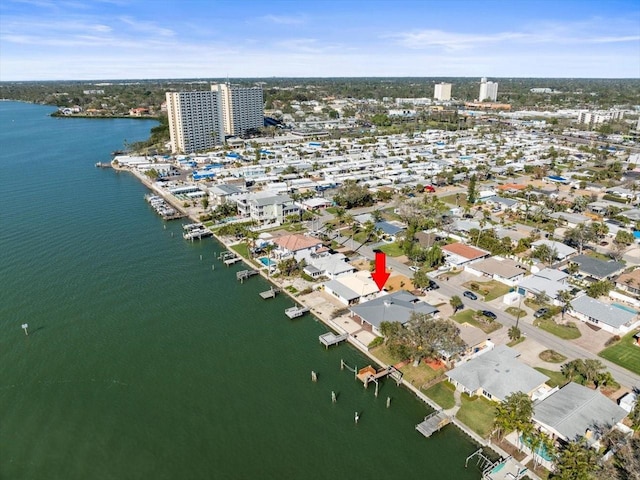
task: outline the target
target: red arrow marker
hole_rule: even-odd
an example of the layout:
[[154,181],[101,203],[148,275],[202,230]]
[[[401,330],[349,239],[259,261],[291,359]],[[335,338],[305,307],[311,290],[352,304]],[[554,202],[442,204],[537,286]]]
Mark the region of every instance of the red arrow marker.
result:
[[390,274],[386,272],[386,254],[382,252],[375,252],[375,269],[371,276],[380,290],[382,290]]

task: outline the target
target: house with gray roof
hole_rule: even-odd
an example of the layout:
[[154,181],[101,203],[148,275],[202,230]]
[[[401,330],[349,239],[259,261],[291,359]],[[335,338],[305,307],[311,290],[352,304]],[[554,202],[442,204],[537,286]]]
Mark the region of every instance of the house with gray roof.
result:
[[417,297],[405,290],[401,290],[396,292],[376,298],[350,308],[351,316],[357,318],[363,323],[371,325],[373,332],[377,335],[381,335],[379,329],[382,322],[398,322],[405,326],[408,323],[413,313],[433,316],[438,312],[437,308],[421,300]]
[[495,256],[464,266],[465,271],[481,277],[485,277],[493,279],[512,287],[522,280],[527,273],[526,267],[510,259]]
[[606,331],[616,335],[623,335],[640,325],[640,320],[638,317],[638,312],[630,308],[615,304],[607,304],[583,294],[571,301],[571,306],[568,313],[578,319],[601,328]]
[[547,391],[548,387],[545,384],[549,377],[518,361],[519,352],[505,345],[500,345],[495,348],[454,368],[446,373],[448,380],[459,390],[470,395],[481,395],[493,401],[501,402],[508,396],[516,392],[523,392],[532,398],[537,396],[539,391]]
[[598,432],[604,427],[613,427],[626,416],[627,412],[597,390],[593,390],[587,387],[571,382],[560,389],[534,404],[534,413],[532,419],[542,430],[556,438],[566,442],[585,438],[589,444],[598,440]]
[[592,278],[596,280],[602,280],[610,278],[620,273],[625,268],[625,264],[621,262],[611,261],[605,261],[586,255],[577,255],[570,260],[571,263],[575,263],[579,268],[578,272],[586,277]]
[[208,188],[209,193],[212,200],[212,204],[216,205],[220,205],[234,200],[240,197],[245,191],[233,185],[225,184],[220,184],[218,185],[214,185]]
[[532,243],[531,245],[534,249],[542,245],[546,245],[550,250],[555,252],[555,257],[560,263],[578,252],[575,249],[561,242],[554,241],[550,240],[542,239]]
[[486,204],[490,205],[495,208],[499,208],[502,211],[508,211],[506,210],[514,211],[519,208],[520,202],[514,199],[497,196],[493,196],[485,200]]
[[543,292],[548,296],[555,305],[561,305],[561,301],[557,298],[560,291],[570,290],[572,287],[567,282],[568,274],[556,269],[546,268],[526,277],[519,282],[518,287],[518,292],[522,295],[527,295],[532,297]]
[[592,219],[590,217],[577,213],[556,212],[549,214],[549,217],[565,222],[567,228],[575,228],[579,224],[587,224],[592,222]]

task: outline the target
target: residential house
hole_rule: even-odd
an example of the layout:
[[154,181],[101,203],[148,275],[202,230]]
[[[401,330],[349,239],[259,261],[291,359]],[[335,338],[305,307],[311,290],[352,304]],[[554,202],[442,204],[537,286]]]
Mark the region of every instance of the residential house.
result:
[[611,261],[605,261],[586,255],[577,255],[570,260],[570,262],[578,266],[578,274],[580,274],[597,281],[608,279],[619,273],[625,268],[625,264],[621,262]]
[[480,329],[467,323],[463,323],[457,326],[460,331],[459,335],[466,345],[463,351],[459,352],[458,356],[454,363],[457,365],[463,363],[483,354],[495,347],[495,344],[488,339],[486,334]]
[[524,278],[527,273],[526,267],[512,260],[501,257],[495,256],[478,261],[471,264],[465,265],[464,270],[478,276],[482,276],[490,278],[510,286],[514,286]]
[[576,318],[585,322],[596,326],[615,335],[623,335],[640,325],[640,320],[638,316],[638,312],[616,304],[607,304],[583,294],[570,302],[571,306],[568,313]]
[[554,241],[550,240],[542,239],[534,242],[531,245],[534,249],[542,245],[546,245],[552,252],[555,252],[555,258],[558,262],[562,262],[569,259],[569,258],[577,253],[575,249],[561,242]]
[[328,294],[332,295],[345,305],[354,305],[375,297],[379,293],[379,289],[377,285],[373,280],[369,271],[362,270],[354,273],[342,275],[334,279],[329,281],[324,284],[324,289]]
[[452,369],[445,374],[450,382],[459,390],[470,395],[481,395],[491,400],[500,402],[510,395],[516,392],[525,392],[529,397],[535,398],[548,390],[545,384],[549,377],[518,361],[519,352],[505,345],[499,345],[492,350],[482,354]]
[[375,227],[378,231],[382,232],[383,237],[388,240],[392,242],[396,240],[398,235],[405,230],[405,227],[397,224],[396,222],[392,223],[392,222],[381,221],[375,223]]
[[491,206],[494,210],[503,212],[508,211],[515,211],[519,208],[520,204],[518,200],[497,196],[493,196],[485,200],[486,204]]
[[596,390],[570,382],[550,395],[534,404],[534,411],[532,419],[544,432],[564,442],[572,441],[584,438],[587,442],[591,444],[598,440],[598,436],[604,426],[606,431],[626,417],[627,412]]
[[272,255],[276,258],[283,259],[293,256],[298,262],[304,259],[308,264],[312,255],[326,250],[321,240],[315,237],[298,234],[288,234],[273,239],[272,242],[277,246]]
[[581,224],[589,224],[593,220],[589,217],[578,213],[556,212],[550,214],[549,213],[549,217],[557,220],[561,226],[563,224],[568,228],[572,229]]
[[568,273],[556,269],[546,268],[545,269],[526,277],[518,284],[518,292],[522,295],[527,295],[532,297],[543,292],[551,299],[554,304],[559,306],[563,303],[558,299],[559,292],[569,290],[573,287],[567,283]]
[[446,260],[450,265],[458,267],[486,258],[490,256],[490,252],[458,242],[456,243],[445,245],[441,247],[442,250],[446,256]]
[[260,191],[246,194],[237,198],[238,211],[241,216],[248,217],[262,225],[274,224],[275,225],[282,224],[289,215],[295,215],[300,213],[300,209],[288,195],[280,195],[269,192]]
[[242,196],[245,192],[241,189],[233,185],[223,184],[218,185],[214,185],[208,188],[209,193],[213,205],[221,205],[230,202],[234,201]]
[[349,264],[347,257],[340,253],[330,253],[319,250],[307,257],[307,264],[303,269],[304,273],[313,278],[327,277],[333,279],[346,274],[353,273],[357,270],[353,265]]
[[312,198],[306,199],[299,202],[299,205],[304,209],[308,211],[318,211],[327,207],[331,206],[332,202],[323,198],[314,197]]
[[357,319],[363,324],[371,325],[373,333],[380,335],[380,326],[382,322],[398,322],[405,326],[408,323],[413,313],[421,314],[432,317],[438,312],[437,308],[421,300],[404,289],[400,291],[377,297],[350,308],[351,316]]
[[636,270],[619,275],[615,281],[616,287],[637,296],[640,295],[640,269],[634,269]]

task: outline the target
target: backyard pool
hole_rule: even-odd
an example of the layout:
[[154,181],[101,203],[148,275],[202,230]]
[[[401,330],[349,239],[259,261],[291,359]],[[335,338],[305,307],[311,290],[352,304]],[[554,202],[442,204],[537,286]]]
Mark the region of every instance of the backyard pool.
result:
[[638,311],[628,306],[616,303],[612,303],[611,305],[615,307],[635,314],[639,312]]
[[266,257],[260,257],[259,260],[263,265],[268,266],[272,265],[275,266],[276,264],[277,263],[273,261]]

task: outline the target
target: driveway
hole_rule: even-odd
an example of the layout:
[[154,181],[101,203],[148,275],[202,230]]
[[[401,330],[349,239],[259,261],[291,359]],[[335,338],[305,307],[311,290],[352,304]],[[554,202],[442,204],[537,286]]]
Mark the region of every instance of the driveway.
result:
[[592,353],[596,354],[605,348],[605,344],[613,335],[601,329],[595,330],[585,323],[572,317],[567,314],[567,319],[572,320],[580,331],[581,337],[570,341],[573,343]]

